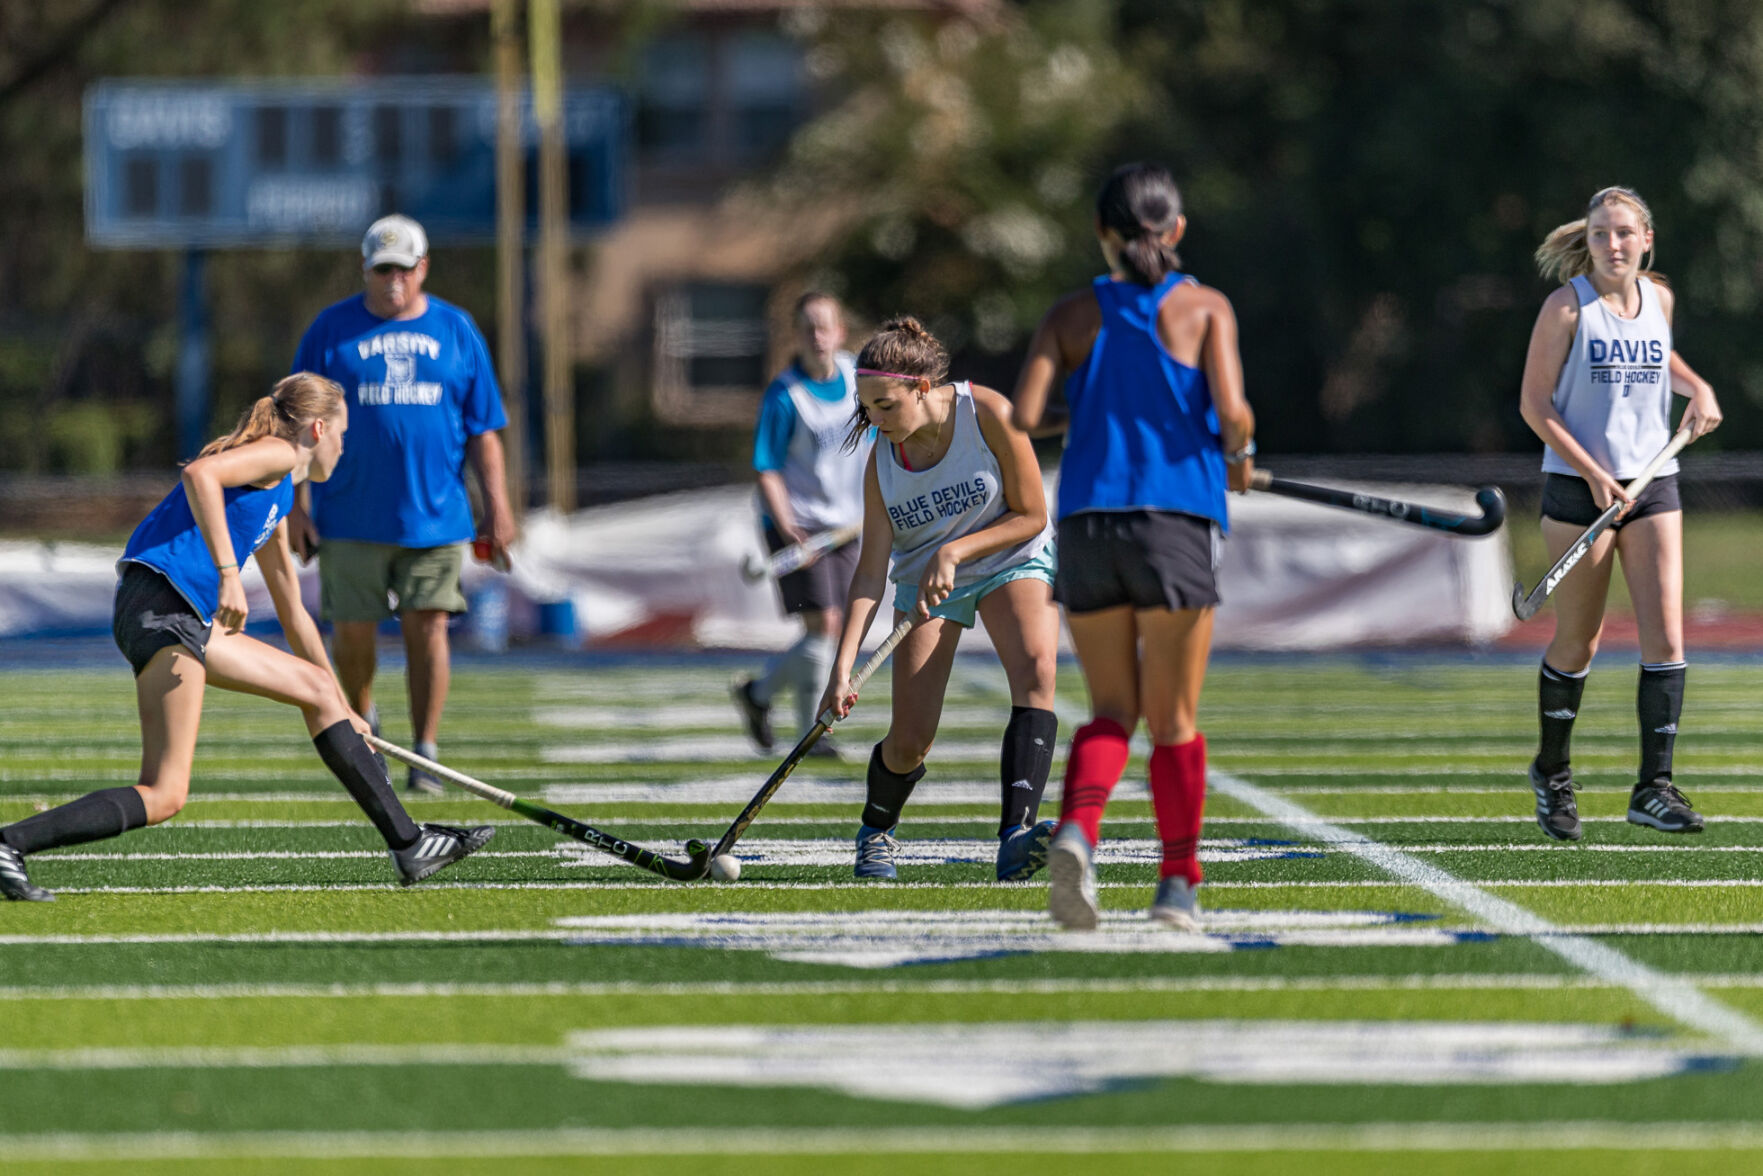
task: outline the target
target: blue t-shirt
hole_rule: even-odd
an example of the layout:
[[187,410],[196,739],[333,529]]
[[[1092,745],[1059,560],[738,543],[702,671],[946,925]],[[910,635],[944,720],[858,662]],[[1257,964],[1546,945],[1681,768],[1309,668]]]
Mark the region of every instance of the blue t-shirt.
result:
[[350,418],[343,454],[329,480],[310,486],[314,521],[322,537],[424,548],[468,541],[475,532],[463,476],[467,439],[507,424],[487,345],[469,313],[430,294],[424,314],[409,320],[387,320],[371,314],[358,294],[321,311],[302,339],[291,370],[316,372],[339,382],[347,397]]
[[[220,576],[190,506],[181,481],[135,529],[118,564],[136,561],[159,571],[180,593],[207,625],[218,603]],[[270,538],[277,524],[286,516],[294,500],[294,485],[291,473],[271,488],[229,487],[224,490],[226,524],[237,561],[241,565]]]
[[764,393],[755,434],[753,466],[756,472],[779,471],[785,465],[791,439],[800,416],[789,394],[792,380],[797,381],[818,400],[833,403],[843,401],[849,393],[844,374],[836,370],[830,378],[823,381],[809,378],[796,362],[791,367],[772,381]]
[[1184,513],[1211,519],[1227,530],[1226,472],[1217,417],[1205,373],[1171,357],[1157,333],[1158,309],[1175,286],[1194,279],[1173,272],[1152,288],[1099,276],[1092,284],[1103,322],[1086,360],[1066,381],[1070,417],[1059,479],[1057,518],[1085,511],[1145,509]]

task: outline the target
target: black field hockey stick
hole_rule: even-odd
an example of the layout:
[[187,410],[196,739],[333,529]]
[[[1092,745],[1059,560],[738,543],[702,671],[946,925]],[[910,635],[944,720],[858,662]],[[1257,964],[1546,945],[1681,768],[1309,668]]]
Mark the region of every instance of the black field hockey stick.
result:
[[[1513,612],[1520,621],[1530,619],[1583,557],[1588,553],[1600,535],[1614,523],[1625,504],[1618,500],[1612,502],[1560,557],[1533,590],[1527,594],[1521,580],[1515,582],[1512,599]],[[1694,438],[1688,429],[1680,429],[1667,444],[1624,489],[1632,501],[1653,479],[1661,468]]]
[[386,754],[559,833],[672,880],[687,881],[699,879],[708,873],[710,853],[701,841],[691,840],[685,847],[691,860],[684,862],[671,859],[577,820],[525,800],[508,791],[490,785],[370,734],[364,737],[369,745]]
[[[728,852],[795,769],[808,752],[840,718],[835,710],[829,707],[819,715],[816,724],[804,735],[717,841],[710,853],[712,860]],[[855,694],[882,665],[917,622],[916,613],[909,613],[895,628],[851,679],[851,690]]]
[[822,555],[857,539],[861,533],[861,525],[852,525],[825,531],[799,543],[783,548],[767,557],[749,554],[743,562],[742,574],[747,581],[756,582],[768,575],[779,577],[801,569]]
[[1462,514],[1399,500],[1384,498],[1357,491],[1324,487],[1277,477],[1263,469],[1255,469],[1251,479],[1251,488],[1297,499],[1386,518],[1395,521],[1464,536],[1484,536],[1499,528],[1504,521],[1506,509],[1504,496],[1496,486],[1480,487],[1474,499],[1481,510],[1481,515]]

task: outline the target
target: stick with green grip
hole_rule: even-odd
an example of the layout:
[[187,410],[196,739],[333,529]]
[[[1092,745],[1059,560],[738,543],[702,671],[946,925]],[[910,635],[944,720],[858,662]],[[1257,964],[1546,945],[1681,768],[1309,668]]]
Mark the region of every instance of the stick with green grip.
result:
[[688,882],[704,877],[709,871],[710,851],[700,841],[692,840],[685,847],[690,860],[682,863],[517,796],[372,735],[366,735],[369,745],[388,755],[568,837],[670,879]]

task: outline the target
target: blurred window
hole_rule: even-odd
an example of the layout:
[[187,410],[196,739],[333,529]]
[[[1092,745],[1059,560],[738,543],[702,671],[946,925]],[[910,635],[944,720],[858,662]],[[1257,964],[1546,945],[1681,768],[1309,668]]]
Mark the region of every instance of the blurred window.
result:
[[769,338],[766,316],[769,288],[751,283],[689,283],[666,290],[657,298],[655,323],[657,380],[678,392],[693,393],[734,391],[750,394],[763,387],[767,379],[766,363]]
[[663,38],[649,45],[643,55],[643,73],[637,131],[639,146],[659,159],[689,161],[707,150],[706,140],[710,89],[710,54],[708,44],[700,37]]
[[644,52],[637,124],[638,145],[651,163],[745,165],[761,161],[780,150],[801,121],[806,104],[801,47],[784,36],[764,30],[701,30],[655,40]]

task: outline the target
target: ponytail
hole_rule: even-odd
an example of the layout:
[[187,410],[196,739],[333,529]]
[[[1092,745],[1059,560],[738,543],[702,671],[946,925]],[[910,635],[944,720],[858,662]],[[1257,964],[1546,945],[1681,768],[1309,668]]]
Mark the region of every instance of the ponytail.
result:
[[1167,170],[1150,163],[1132,163],[1115,169],[1097,197],[1097,221],[1102,228],[1116,231],[1123,243],[1119,261],[1135,284],[1154,286],[1170,273],[1180,272],[1181,261],[1173,245],[1163,243],[1162,237],[1176,227],[1183,213],[1180,192]]
[[204,457],[242,446],[265,437],[273,436],[291,442],[310,421],[331,418],[344,403],[343,389],[333,380],[308,372],[300,372],[282,379],[272,389],[271,393],[259,398],[246,410],[233,430],[203,447],[196,456]]

